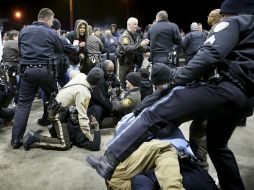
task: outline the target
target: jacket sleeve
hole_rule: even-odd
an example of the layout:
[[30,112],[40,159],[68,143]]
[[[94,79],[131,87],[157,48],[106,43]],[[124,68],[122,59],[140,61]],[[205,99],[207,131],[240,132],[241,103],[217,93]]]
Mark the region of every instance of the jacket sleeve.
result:
[[54,52],[58,53],[62,53],[64,51],[64,47],[62,41],[59,36],[55,33],[53,33],[55,40]]
[[[174,82],[176,84],[185,84],[191,82],[196,79],[203,77],[207,77],[206,76],[217,67],[224,66],[226,65],[222,65],[225,59],[230,53],[237,44],[239,39],[239,27],[237,23],[231,22],[225,22],[222,24],[217,24],[214,30],[218,29],[219,31],[214,32],[212,31],[203,46],[199,50],[198,52],[193,58],[186,66],[178,68],[175,75]],[[225,27],[221,31],[220,27],[222,28],[224,23]]]
[[161,94],[160,91],[156,90],[158,91],[153,92],[152,94],[145,97],[140,104],[137,105],[134,111],[134,115],[136,116],[140,113],[146,108],[152,105],[158,100],[161,98]]
[[62,42],[64,46],[64,51],[68,53],[78,53],[79,51],[79,46],[75,46],[71,44],[69,40],[67,38],[61,37]]
[[98,86],[94,88],[92,94],[92,98],[93,96],[92,100],[93,100],[103,107],[106,108],[106,109],[111,111],[112,109],[112,104],[109,99],[110,98],[107,98],[105,94],[102,92],[101,88],[103,88],[103,86]]
[[[87,95],[83,89],[81,89],[79,93],[75,94],[75,102],[76,108],[78,112],[78,114],[79,124],[81,129],[87,138],[86,134],[87,135],[91,136],[90,132],[89,119],[87,115],[87,110],[90,100],[90,96]],[[89,140],[91,140],[90,138]]]
[[173,25],[175,26],[174,35],[173,43],[176,45],[180,45],[182,43],[182,39],[179,29],[177,25]]

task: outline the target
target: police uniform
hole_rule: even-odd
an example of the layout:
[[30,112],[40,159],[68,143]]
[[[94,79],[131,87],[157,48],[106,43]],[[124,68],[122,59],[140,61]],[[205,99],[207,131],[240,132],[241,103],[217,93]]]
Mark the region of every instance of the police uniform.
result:
[[[21,56],[21,60],[20,62],[23,73],[20,80],[20,86],[19,93],[18,106],[15,112],[13,129],[12,130],[12,138],[11,142],[14,148],[20,148],[20,139],[22,139],[26,128],[27,122],[29,115],[31,106],[39,86],[41,87],[45,93],[46,97],[49,98],[50,94],[57,89],[56,82],[51,74],[51,62],[54,58],[56,53],[61,53],[63,50],[63,46],[60,39],[56,33],[48,26],[42,22],[33,22],[32,24],[22,29],[19,34],[19,44]],[[15,145],[19,144],[19,146]]]
[[175,24],[165,19],[159,21],[151,26],[151,27],[148,31],[148,39],[150,39],[150,45],[151,59],[153,64],[156,63],[164,63],[172,68],[177,66],[169,62],[169,53],[172,53],[174,44],[175,45],[180,45],[182,41],[178,26]]
[[126,158],[143,142],[142,137],[145,137],[151,126],[157,125],[162,127],[166,124],[172,126],[167,130],[171,130],[174,126],[184,122],[202,117],[207,119],[207,148],[212,161],[215,166],[222,189],[245,189],[239,172],[237,164],[233,154],[229,149],[227,145],[230,138],[240,118],[247,115],[253,109],[254,81],[253,46],[248,45],[254,43],[254,14],[252,9],[252,15],[241,15],[228,17],[218,24],[215,27],[201,49],[189,63],[189,64],[176,70],[175,78],[174,80],[176,85],[185,84],[213,72],[215,67],[217,67],[217,71],[222,77],[212,77],[205,83],[198,83],[187,87],[177,86],[168,94],[157,102],[152,106],[145,109],[125,130],[117,136],[108,144],[108,148],[119,161],[123,161]]
[[[86,81],[86,75],[82,73],[78,73],[75,77],[64,86],[64,88],[60,90],[56,97],[56,101],[59,103],[65,108],[75,105],[78,112],[78,118],[80,127],[85,137],[91,141],[93,138],[90,132],[89,119],[87,115],[87,110],[91,96],[90,92],[91,88],[90,84]],[[49,114],[50,119],[52,122],[56,130],[58,138],[57,139],[49,138],[45,138],[44,142],[49,146],[59,148],[66,149],[70,148],[70,140],[69,136],[68,131],[62,124],[60,120],[60,113],[56,112],[58,113]],[[41,143],[43,143],[43,140],[41,140]],[[55,142],[58,141],[58,143]]]
[[134,65],[141,67],[141,66],[143,59],[143,52],[149,49],[147,48],[149,47],[144,47],[140,46],[141,40],[140,36],[127,30],[123,32],[124,33],[120,36],[119,43],[117,49],[118,60],[119,62],[119,76],[120,80],[124,85],[125,80],[125,76],[130,72],[134,70]]
[[57,68],[57,80],[60,86],[62,87],[68,82],[66,78],[66,73],[69,66],[69,61],[70,63],[68,56],[65,54],[72,53],[78,53],[79,51],[79,46],[76,46],[72,45],[68,39],[64,37],[60,36],[60,38],[62,42],[64,48],[64,52],[59,54],[56,54],[56,57],[55,64]]
[[193,31],[192,31],[188,33],[187,33],[182,42],[182,46],[184,49],[186,58],[185,59],[186,64],[191,60],[198,51],[201,45],[205,42],[207,35],[203,32],[201,32],[197,30]]
[[112,96],[111,94],[111,99],[113,107],[113,112],[117,112],[118,118],[118,119],[127,114],[133,111],[134,108],[140,103],[141,99],[141,95],[140,91],[138,87],[137,87],[130,89],[124,92],[123,97],[124,98],[119,98],[119,96],[117,96],[116,92],[113,92]]

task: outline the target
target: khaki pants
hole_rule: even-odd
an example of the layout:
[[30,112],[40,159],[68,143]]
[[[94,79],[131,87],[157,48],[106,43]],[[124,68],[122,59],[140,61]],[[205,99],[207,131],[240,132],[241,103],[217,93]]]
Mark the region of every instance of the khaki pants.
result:
[[137,174],[141,172],[145,171],[151,168],[154,168],[156,176],[160,185],[161,189],[166,190],[173,190],[184,189],[182,183],[182,177],[180,173],[178,158],[176,150],[168,142],[164,142],[159,140],[151,140],[153,141],[143,143],[137,150],[133,153],[123,162],[118,165],[111,179],[108,183],[109,187],[113,190],[131,190],[131,178]]

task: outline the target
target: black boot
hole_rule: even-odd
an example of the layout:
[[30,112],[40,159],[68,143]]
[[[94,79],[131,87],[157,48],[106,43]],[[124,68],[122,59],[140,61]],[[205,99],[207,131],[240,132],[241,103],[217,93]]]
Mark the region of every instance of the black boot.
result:
[[24,141],[24,149],[28,151],[31,147],[31,145],[35,142],[40,142],[41,136],[40,134],[31,130],[30,131],[29,130],[25,136]]
[[86,161],[90,164],[92,168],[96,169],[97,173],[102,177],[107,180],[110,180],[113,174],[115,169],[119,163],[119,162],[113,154],[108,150],[107,150],[104,155],[105,156],[98,157],[91,155],[90,155],[86,157]]
[[11,147],[12,145],[13,149],[17,149],[21,147],[23,144],[23,142],[21,140],[17,139],[13,140],[11,140]]

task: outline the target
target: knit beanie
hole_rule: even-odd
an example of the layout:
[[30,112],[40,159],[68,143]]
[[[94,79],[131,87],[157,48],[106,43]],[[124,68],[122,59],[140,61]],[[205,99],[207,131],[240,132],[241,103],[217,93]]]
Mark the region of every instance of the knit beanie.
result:
[[152,83],[156,86],[166,83],[167,83],[171,80],[173,76],[172,75],[171,69],[163,63],[155,63],[153,66],[151,74],[151,79]]
[[225,0],[221,5],[220,11],[221,13],[238,14],[249,14],[254,15],[254,0]]
[[103,70],[97,67],[94,67],[93,70],[92,68],[88,74],[86,79],[89,84],[95,86],[101,81],[104,76],[104,74]]
[[126,80],[130,82],[133,86],[139,86],[139,85],[141,78],[140,73],[138,72],[131,72],[126,75]]
[[50,27],[53,29],[58,30],[60,27],[61,29],[61,24],[59,20],[56,18],[54,18],[53,23],[54,24]]

